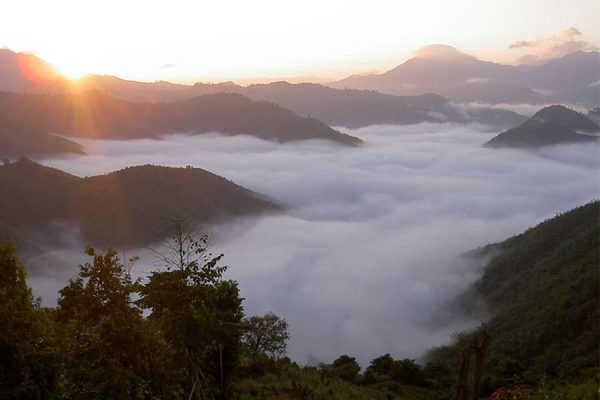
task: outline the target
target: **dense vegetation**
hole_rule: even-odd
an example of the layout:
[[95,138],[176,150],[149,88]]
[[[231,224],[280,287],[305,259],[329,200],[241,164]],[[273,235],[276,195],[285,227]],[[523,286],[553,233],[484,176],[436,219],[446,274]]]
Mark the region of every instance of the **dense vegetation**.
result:
[[544,108],[536,113],[534,116],[519,126],[508,130],[501,133],[486,144],[495,147],[517,147],[532,148],[565,143],[582,142],[597,142],[598,137],[579,133],[579,131],[590,133],[594,133],[600,131],[599,125],[584,116],[584,115],[560,105],[555,105]]
[[498,244],[485,247],[477,252],[480,257],[493,255],[476,286],[477,292],[489,307],[493,317],[478,330],[459,334],[453,345],[436,349],[429,354],[429,359],[456,370],[461,351],[469,346],[474,337],[486,331],[492,338],[485,364],[481,394],[488,394],[500,387],[515,388],[526,383],[538,387],[550,384],[582,384],[583,391],[571,398],[597,398],[600,351],[599,267],[600,263],[600,202],[595,201],[549,220],[523,233]]
[[490,259],[475,289],[490,308],[493,317],[478,330],[457,334],[454,344],[431,351],[424,366],[410,359],[396,360],[388,354],[375,358],[364,371],[353,356],[342,355],[331,363],[302,367],[284,356],[288,334],[286,321],[273,314],[245,317],[237,282],[224,278],[227,268],[220,265],[223,255],[214,256],[206,251],[207,237],[198,237],[185,232],[177,223],[175,235],[162,252],[163,269],[152,272],[145,281],[131,279],[131,259],[124,265],[112,249],[103,254],[87,248],[91,261],[79,267],[79,273],[60,292],[57,308],[46,309],[33,299],[26,282],[25,271],[10,244],[0,249],[0,399],[220,399],[474,399],[598,399],[600,322],[598,274],[600,239],[600,202],[595,201],[554,218],[508,240],[474,251],[474,256]]
[[245,317],[237,282],[225,278],[226,267],[220,265],[223,255],[214,256],[206,250],[207,236],[199,237],[185,233],[178,224],[176,234],[162,252],[163,268],[153,272],[144,280],[132,280],[130,272],[134,258],[122,263],[113,249],[100,254],[90,247],[85,250],[91,261],[79,266],[79,274],[62,288],[56,308],[43,308],[34,300],[27,284],[25,270],[16,257],[12,245],[0,246],[0,399],[179,399],[272,398],[309,399],[362,398],[387,399],[395,397],[421,399],[445,396],[446,371],[431,365],[423,368],[411,360],[394,360],[388,355],[375,359],[362,376],[355,358],[343,355],[329,365],[301,367],[284,357],[288,334],[286,321],[271,313],[261,316]]
[[354,356],[342,355],[329,364],[300,366],[284,356],[289,335],[286,321],[273,314],[245,317],[237,282],[225,278],[227,267],[221,266],[223,255],[211,255],[207,250],[207,237],[189,234],[177,222],[173,239],[168,241],[161,255],[163,267],[142,280],[132,280],[130,273],[135,258],[123,263],[112,249],[101,254],[90,247],[85,251],[91,260],[79,267],[79,274],[62,288],[56,308],[42,308],[27,286],[24,266],[19,263],[11,244],[0,248],[0,399],[296,399],[437,399],[474,400],[487,397],[495,400],[538,399],[598,399],[600,320],[598,281],[600,237],[600,202],[593,202],[547,221],[506,241],[477,250],[473,255],[490,259],[475,289],[489,306],[493,317],[477,330],[458,334],[454,344],[431,351],[424,366],[410,359],[395,359],[388,354],[374,358],[363,371]]
[[171,168],[146,165],[128,168],[104,175],[81,178],[33,162],[27,159],[21,160],[0,166],[0,235],[19,238],[30,232],[51,229],[54,223],[73,223],[81,227],[82,239],[96,246],[127,246],[147,244],[164,238],[164,234],[169,231],[176,217],[195,220],[201,223],[213,222],[226,217],[249,215],[279,210],[278,206],[256,194],[207,171],[197,168]]

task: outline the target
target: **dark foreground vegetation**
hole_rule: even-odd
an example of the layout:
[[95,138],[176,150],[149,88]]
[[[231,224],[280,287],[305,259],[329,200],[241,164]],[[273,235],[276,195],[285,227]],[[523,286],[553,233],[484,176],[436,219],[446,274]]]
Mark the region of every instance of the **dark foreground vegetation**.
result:
[[161,255],[164,267],[140,281],[130,276],[133,260],[121,261],[113,249],[101,254],[90,247],[85,251],[90,258],[60,292],[56,308],[45,308],[32,298],[24,269],[10,244],[0,247],[0,399],[442,399],[598,399],[599,294],[598,290],[599,202],[593,202],[547,221],[520,235],[476,251],[476,255],[490,259],[474,291],[489,305],[493,316],[487,323],[474,331],[458,334],[453,345],[432,350],[422,364],[409,359],[396,359],[388,354],[373,359],[364,370],[351,355],[342,355],[330,364],[300,366],[284,356],[288,337],[287,322],[274,314],[245,317],[237,282],[225,278],[227,267],[221,266],[223,255],[212,256],[206,249],[207,238],[185,233],[180,225]]

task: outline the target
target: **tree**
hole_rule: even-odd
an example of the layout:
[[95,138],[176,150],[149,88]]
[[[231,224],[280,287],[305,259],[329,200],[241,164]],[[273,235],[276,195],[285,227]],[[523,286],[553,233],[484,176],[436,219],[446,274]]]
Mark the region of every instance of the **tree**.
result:
[[39,301],[34,302],[31,291],[26,282],[26,273],[23,266],[16,257],[14,247],[10,244],[0,247],[0,399],[45,399],[55,390],[59,372],[57,355],[53,348],[53,339],[50,324],[45,313],[40,307]]
[[287,342],[289,338],[287,322],[271,312],[261,316],[254,316],[244,319],[244,331],[242,341],[250,355],[254,357],[263,354],[269,355],[273,357],[284,355],[286,350]]
[[226,395],[228,379],[237,362],[242,331],[243,308],[237,282],[224,279],[223,275],[228,268],[218,265],[224,255],[213,256],[207,250],[208,237],[185,233],[181,223],[177,221],[175,237],[165,245],[167,251],[160,254],[166,270],[152,273],[146,284],[141,287],[139,305],[150,310],[149,319],[159,327],[173,351],[174,363],[179,366],[177,373],[180,377],[188,398],[196,397],[200,399],[213,398],[218,394],[222,397]]
[[333,374],[343,380],[350,382],[355,382],[360,372],[360,366],[357,361],[355,357],[351,357],[347,355],[342,355],[335,360],[332,364]]
[[371,371],[379,376],[391,376],[393,371],[395,362],[393,358],[388,354],[384,355],[376,358],[371,361],[369,367],[367,367],[367,371]]
[[392,378],[400,383],[411,385],[419,386],[424,385],[425,381],[424,373],[422,367],[413,360],[411,359],[404,359],[400,360],[395,360],[392,374]]
[[137,282],[132,281],[127,268],[121,263],[115,251],[110,249],[104,254],[98,254],[89,246],[85,251],[93,260],[80,266],[78,275],[61,290],[56,317],[62,340],[61,344],[65,365],[65,389],[67,397],[75,399],[105,398],[116,399],[124,399],[151,398],[155,395],[164,395],[164,392],[154,386],[158,382],[162,382],[158,377],[162,360],[155,358],[161,352],[159,344],[147,330],[139,308],[133,303],[131,297],[137,288]]

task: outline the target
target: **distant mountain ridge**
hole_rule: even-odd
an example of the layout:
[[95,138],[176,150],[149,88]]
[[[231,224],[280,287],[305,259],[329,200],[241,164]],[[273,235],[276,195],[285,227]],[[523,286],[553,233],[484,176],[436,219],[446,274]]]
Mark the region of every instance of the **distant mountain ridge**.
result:
[[34,233],[50,228],[53,223],[73,223],[81,227],[82,239],[99,246],[134,246],[147,244],[162,239],[171,233],[176,218],[191,219],[199,223],[214,223],[231,217],[279,211],[280,207],[262,196],[241,187],[221,177],[199,168],[173,168],[148,165],[131,167],[104,175],[81,178],[36,163],[26,158],[0,166],[0,229],[15,234]]
[[[66,143],[49,150],[40,144],[49,141],[48,133],[53,133],[68,136],[102,139],[109,138],[125,139],[154,138],[175,133],[199,134],[213,132],[229,135],[248,134],[262,139],[284,142],[313,139],[329,140],[345,145],[354,146],[361,143],[360,139],[339,132],[313,118],[301,117],[288,110],[274,104],[265,102],[255,102],[241,95],[222,93],[206,95],[170,103],[134,103],[114,97],[99,91],[89,91],[81,93],[52,95],[5,93],[0,92],[0,143],[6,143],[0,150],[0,154],[17,155],[35,150],[82,152],[77,145]],[[25,137],[37,138],[38,142],[20,140]],[[31,148],[22,149],[27,143]]]
[[332,87],[376,90],[380,92],[398,95],[412,95],[433,92],[457,102],[475,102],[493,104],[507,103],[511,104],[522,103],[534,104],[565,103],[580,104],[590,108],[600,104],[600,95],[597,83],[600,79],[600,53],[595,51],[586,52],[578,51],[541,64],[512,66],[479,60],[474,57],[460,52],[453,47],[441,45],[433,45],[420,50],[417,56],[384,73],[349,77],[327,85]]
[[397,124],[401,125],[425,122],[478,122],[487,124],[511,125],[526,119],[522,116],[511,111],[481,107],[472,108],[458,107],[439,95],[429,93],[416,96],[396,96],[367,90],[335,89],[321,84],[305,83],[292,84],[285,81],[242,86],[229,82],[213,84],[199,83],[189,86],[164,83],[146,83],[120,80],[114,77],[92,77],[87,77],[86,84],[95,88],[132,101],[141,101],[145,98],[151,98],[158,102],[165,101],[171,102],[205,94],[228,93],[238,93],[256,101],[266,101],[280,105],[300,115],[315,118],[332,126],[340,126],[348,128],[358,128],[370,125],[385,124]]
[[[0,77],[0,89],[31,93],[62,94],[95,89],[125,100],[140,103],[159,103],[180,101],[207,94],[226,93],[234,93],[244,95],[255,101],[266,101],[280,105],[302,116],[310,116],[333,126],[356,128],[378,124],[411,124],[423,122],[477,122],[496,125],[511,126],[523,121],[525,118],[511,111],[481,107],[472,108],[460,107],[440,96],[433,94],[435,90],[416,96],[397,96],[362,90],[341,90],[318,84],[305,83],[295,84],[280,82],[242,86],[229,82],[213,84],[197,83],[193,85],[174,84],[162,81],[153,83],[130,81],[111,76],[91,75],[73,84],[57,77],[55,81],[37,84],[33,81],[16,89]],[[5,58],[17,58],[17,53],[6,53]]]
[[492,147],[511,147],[532,148],[566,143],[581,142],[597,142],[600,137],[579,133],[577,132],[596,133],[600,132],[600,127],[594,122],[577,112],[560,105],[552,105],[554,106],[545,107],[524,123],[515,128],[510,129],[501,133],[485,144]]

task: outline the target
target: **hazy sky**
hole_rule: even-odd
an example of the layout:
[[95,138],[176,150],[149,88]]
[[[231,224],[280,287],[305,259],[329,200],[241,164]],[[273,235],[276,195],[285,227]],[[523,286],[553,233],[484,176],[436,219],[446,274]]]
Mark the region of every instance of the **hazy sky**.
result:
[[[600,44],[600,3],[596,0],[521,0],[387,1],[313,0],[293,1],[271,0],[239,1],[226,0],[214,1],[91,0],[87,1],[63,0],[20,0],[2,2],[0,22],[0,45],[18,51],[30,51],[53,63],[65,73],[75,75],[86,72],[117,75],[127,78],[151,81],[161,79],[185,82],[231,79],[240,80],[254,77],[319,76],[333,78],[364,71],[382,70],[398,64],[411,56],[416,49],[432,43],[445,43],[488,60],[514,60],[533,51],[540,51],[554,40],[560,40],[560,33],[573,27],[579,31],[578,40]],[[530,45],[509,48],[510,43],[524,42]]]

